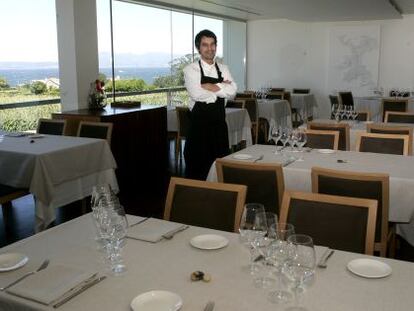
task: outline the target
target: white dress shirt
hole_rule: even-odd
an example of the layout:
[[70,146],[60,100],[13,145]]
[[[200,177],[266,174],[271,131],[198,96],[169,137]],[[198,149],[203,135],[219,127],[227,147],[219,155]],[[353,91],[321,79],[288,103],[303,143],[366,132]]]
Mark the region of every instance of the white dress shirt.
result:
[[[219,83],[215,84],[221,89],[219,91],[213,92],[206,90],[201,87],[201,73],[198,61],[185,66],[184,71],[185,85],[190,97],[190,101],[189,105],[191,110],[192,109],[196,101],[210,103],[214,103],[217,99],[217,97],[226,98],[231,98],[235,96],[237,90],[237,86],[232,77],[227,66],[222,64],[217,63],[223,77],[224,81],[231,81],[231,83]],[[215,66],[215,62],[211,65],[201,60],[201,64],[205,76],[214,78],[218,78],[218,74]]]

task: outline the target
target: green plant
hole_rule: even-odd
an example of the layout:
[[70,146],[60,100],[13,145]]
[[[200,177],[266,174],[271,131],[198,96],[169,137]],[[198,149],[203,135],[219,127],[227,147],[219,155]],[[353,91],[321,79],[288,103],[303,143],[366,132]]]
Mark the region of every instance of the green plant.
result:
[[47,92],[47,87],[45,83],[41,81],[36,81],[31,84],[30,89],[33,94],[43,94]]
[[8,84],[6,79],[4,77],[0,77],[0,90],[7,89],[9,89],[10,88],[9,84]]

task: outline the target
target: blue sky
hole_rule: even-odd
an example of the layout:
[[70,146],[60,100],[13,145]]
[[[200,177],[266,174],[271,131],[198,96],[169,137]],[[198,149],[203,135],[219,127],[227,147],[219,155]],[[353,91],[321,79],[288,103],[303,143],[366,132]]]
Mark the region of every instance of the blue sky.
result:
[[[164,52],[169,53],[171,49],[171,40],[170,17],[172,18],[173,54],[184,54],[191,53],[193,43],[191,30],[192,20],[191,15],[127,3],[114,1],[114,44],[116,53],[129,53],[138,54],[156,52]],[[0,61],[28,61],[32,62],[57,61],[57,44],[55,0],[0,0],[0,29],[7,30],[2,32],[2,42],[0,50]],[[109,0],[97,0],[98,43],[100,52],[110,52],[109,14]],[[222,21],[210,18],[195,16],[195,33],[206,28],[216,33],[219,43],[222,43]],[[219,44],[217,54],[222,55],[222,44]]]

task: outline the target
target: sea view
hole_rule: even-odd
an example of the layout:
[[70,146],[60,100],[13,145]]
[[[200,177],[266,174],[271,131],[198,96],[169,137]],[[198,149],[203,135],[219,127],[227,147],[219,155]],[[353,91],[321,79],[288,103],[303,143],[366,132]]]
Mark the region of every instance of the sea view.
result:
[[[0,69],[0,77],[5,78],[10,86],[13,87],[23,84],[29,83],[33,80],[44,80],[48,78],[59,78],[58,68],[23,69]],[[115,77],[122,79],[133,79],[131,78],[143,79],[148,84],[152,84],[155,78],[159,76],[168,75],[171,69],[167,67],[148,67],[144,68],[128,67],[115,68]],[[104,74],[109,78],[111,78],[111,68],[100,68],[100,72]]]

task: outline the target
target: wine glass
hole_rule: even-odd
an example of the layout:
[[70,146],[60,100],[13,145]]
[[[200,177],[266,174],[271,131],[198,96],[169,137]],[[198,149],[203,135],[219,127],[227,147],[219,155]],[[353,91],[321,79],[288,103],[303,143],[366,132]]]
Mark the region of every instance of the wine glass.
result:
[[295,147],[297,144],[298,137],[297,136],[298,130],[295,129],[290,132],[289,139],[288,141],[291,146],[291,151],[293,152],[297,152],[297,149],[296,151]]
[[294,293],[294,297],[295,305],[285,310],[294,311],[303,311],[308,310],[304,307],[299,306],[299,297],[300,292],[303,288],[304,283],[312,279],[315,272],[316,258],[315,251],[312,238],[310,236],[301,234],[295,234],[288,237],[288,243],[291,243],[294,247],[294,254],[286,262],[283,268],[283,272],[286,277],[292,284],[292,289]]
[[282,151],[286,148],[286,145],[289,139],[289,136],[290,132],[288,128],[284,128],[282,131],[282,132],[280,139],[281,143],[282,141],[283,146]]
[[297,133],[297,139],[296,143],[299,149],[299,152],[303,152],[303,148],[307,142],[307,136],[305,131],[303,130],[299,130]]
[[268,297],[271,302],[276,303],[286,303],[292,299],[292,295],[287,291],[283,289],[282,276],[282,269],[285,263],[294,253],[294,249],[293,245],[287,242],[288,237],[294,234],[294,227],[292,224],[284,223],[277,223],[269,228],[269,237],[274,238],[274,242],[268,247],[267,256],[266,258],[270,266],[274,267],[277,275],[277,285],[274,290],[270,291]]
[[350,105],[346,106],[346,116],[349,121],[351,118],[352,112],[352,108],[354,108]]
[[275,142],[276,148],[275,154],[279,154],[278,147],[277,145],[280,139],[281,139],[282,133],[282,128],[275,125],[271,128],[270,134],[271,132],[271,136]]

